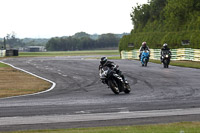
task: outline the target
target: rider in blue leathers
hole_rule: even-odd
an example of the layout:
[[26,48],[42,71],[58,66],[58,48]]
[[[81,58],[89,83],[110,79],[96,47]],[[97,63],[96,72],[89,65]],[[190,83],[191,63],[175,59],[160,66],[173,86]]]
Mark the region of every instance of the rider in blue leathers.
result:
[[146,56],[147,57],[149,58],[149,54],[146,49],[141,55],[141,60],[142,64],[144,64],[143,60]]
[[[143,42],[142,45],[139,50],[140,53],[139,58],[141,61],[141,55],[143,51],[148,50],[150,52],[149,48],[146,43],[147,42]],[[150,58],[150,54],[149,52],[149,56]]]

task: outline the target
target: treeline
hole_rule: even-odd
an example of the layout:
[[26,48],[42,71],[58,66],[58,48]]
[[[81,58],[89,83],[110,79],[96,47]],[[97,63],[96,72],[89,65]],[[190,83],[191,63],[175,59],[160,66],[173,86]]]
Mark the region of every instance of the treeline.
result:
[[119,42],[120,38],[120,35],[112,34],[111,33],[99,35],[95,37],[90,35],[84,32],[79,32],[72,36],[66,37],[56,37],[52,38],[48,41],[46,45],[46,49],[49,51],[65,51],[82,50],[89,50],[101,48],[112,47],[118,47]]
[[[171,48],[189,47],[194,48],[200,48],[200,0],[149,0],[148,4],[138,5],[133,8],[131,15],[132,22],[134,27],[130,35],[124,36],[120,41],[119,46],[119,50],[129,50],[134,49],[128,47],[128,43],[133,43],[135,48],[140,48],[142,41],[146,41],[151,48],[160,48],[163,43],[168,43]],[[189,45],[183,45],[182,42],[186,40],[189,41]]]
[[25,38],[23,39],[17,38],[15,33],[13,32],[11,33],[6,35],[6,37],[2,38],[0,38],[0,47],[1,49],[5,49],[4,43],[6,44],[6,48],[9,49],[16,49],[25,47],[30,46],[45,46],[49,39],[43,38]]
[[[17,38],[16,37],[15,33],[13,32],[14,33],[7,34],[6,37],[2,38],[0,38],[0,47],[1,49],[10,48],[24,47],[25,45],[25,44],[21,39]],[[4,45],[4,42],[6,44],[6,48]]]
[[45,46],[49,39],[47,38],[25,38],[21,39],[22,41],[25,45],[26,46]]

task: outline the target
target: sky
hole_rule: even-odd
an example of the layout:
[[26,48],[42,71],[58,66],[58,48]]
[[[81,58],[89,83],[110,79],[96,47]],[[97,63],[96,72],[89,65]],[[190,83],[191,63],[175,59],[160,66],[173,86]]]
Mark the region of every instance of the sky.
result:
[[54,37],[69,36],[73,35],[78,32],[85,32],[89,34],[97,34],[112,33],[117,34],[127,32],[125,33],[129,33],[133,27],[130,15],[132,7],[136,6],[136,3],[141,4],[147,3],[147,0],[0,0],[0,39],[13,32],[14,32],[17,38],[27,38],[25,37],[34,38],[47,38]]

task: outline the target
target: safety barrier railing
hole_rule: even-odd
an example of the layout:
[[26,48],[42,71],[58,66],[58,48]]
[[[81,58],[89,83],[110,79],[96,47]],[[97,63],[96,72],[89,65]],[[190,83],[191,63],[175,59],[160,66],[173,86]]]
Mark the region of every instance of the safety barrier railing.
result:
[[[185,48],[182,48],[178,49],[171,49],[171,51],[172,55],[171,60],[185,60],[196,61],[200,61],[200,49]],[[134,49],[136,50],[128,51],[121,51],[121,55],[122,59],[139,59],[139,49]],[[160,49],[150,49],[150,59],[159,60],[160,60]]]

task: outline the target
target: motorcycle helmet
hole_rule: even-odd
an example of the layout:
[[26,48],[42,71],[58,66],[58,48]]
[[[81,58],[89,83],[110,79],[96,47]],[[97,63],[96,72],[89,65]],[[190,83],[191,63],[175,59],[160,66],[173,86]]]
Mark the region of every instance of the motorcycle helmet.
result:
[[107,62],[107,57],[102,57],[100,61],[100,64],[103,65]]
[[167,43],[164,43],[163,45],[163,49],[164,47],[166,50],[167,46]]
[[142,47],[146,47],[146,42],[142,42]]

